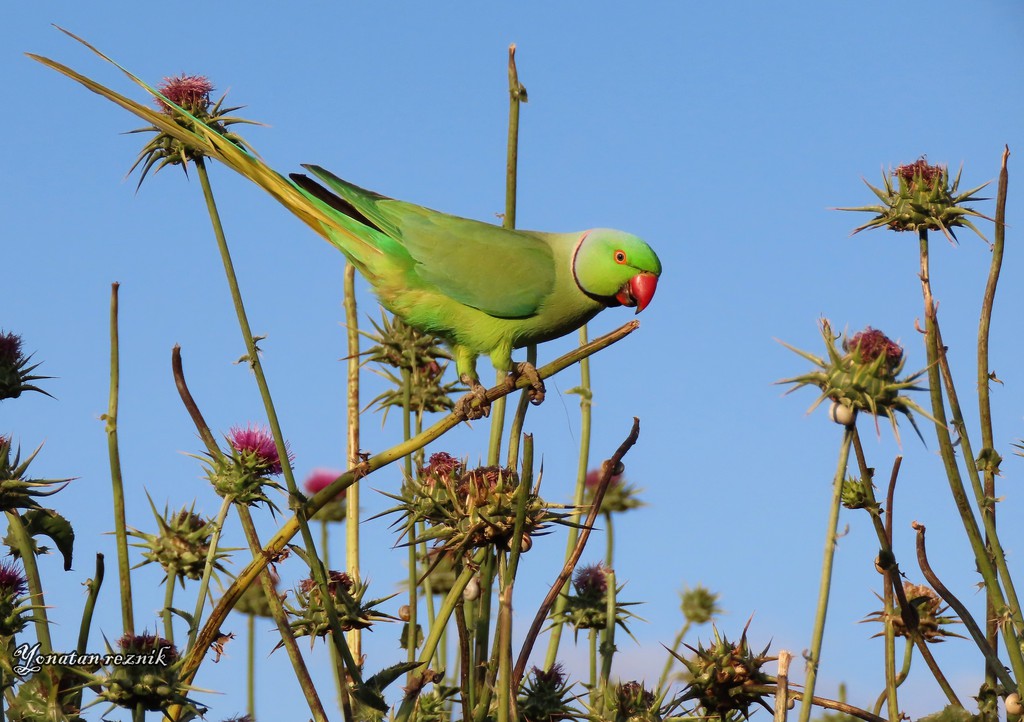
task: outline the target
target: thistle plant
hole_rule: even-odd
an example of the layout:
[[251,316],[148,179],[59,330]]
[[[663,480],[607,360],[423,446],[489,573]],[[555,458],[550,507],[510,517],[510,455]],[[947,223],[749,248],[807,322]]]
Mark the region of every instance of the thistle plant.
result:
[[38,447],[22,460],[20,448],[14,450],[12,438],[0,435],[0,511],[13,511],[19,509],[41,509],[38,499],[48,497],[61,491],[72,479],[34,479],[28,476],[28,468],[43,446]]
[[172,705],[185,705],[197,714],[204,710],[186,696],[192,689],[180,679],[181,661],[178,651],[170,642],[153,634],[126,634],[117,641],[117,647],[125,662],[121,664],[113,664],[91,681],[102,688],[96,702],[103,701],[132,710],[154,711],[167,709]]
[[[284,465],[273,436],[262,426],[234,427],[226,437],[229,449],[227,453],[208,453],[200,458],[207,466],[206,475],[217,494],[238,504],[249,505],[263,503],[272,508],[276,508],[267,496],[265,489],[282,489],[281,484],[269,478],[283,473]],[[292,459],[287,451],[289,467]]]
[[31,356],[24,356],[22,339],[17,333],[0,331],[0,400],[17,398],[26,391],[32,391],[52,396],[31,382],[47,379],[51,377],[37,375],[33,373],[41,364],[30,364]]
[[211,543],[216,527],[215,521],[195,513],[195,504],[171,514],[166,506],[162,515],[148,499],[159,529],[152,534],[133,529],[129,530],[130,535],[141,540],[133,545],[143,550],[143,560],[136,567],[155,562],[165,570],[165,581],[177,582],[184,588],[185,579],[197,581],[202,578],[208,559],[215,571],[226,572],[221,562],[229,556],[227,550],[215,549],[211,556]]
[[295,590],[295,601],[284,603],[291,619],[291,627],[296,637],[309,636],[311,647],[317,636],[322,638],[330,633],[327,605],[332,606],[342,630],[365,629],[380,621],[393,621],[394,617],[380,611],[376,608],[392,596],[362,602],[369,585],[365,582],[357,583],[345,572],[331,570],[328,574],[329,598],[325,601],[315,580],[311,578],[303,579]]
[[[985,241],[985,237],[971,221],[971,217],[988,220],[992,219],[962,204],[986,200],[975,195],[989,184],[983,184],[965,192],[959,192],[962,166],[951,185],[947,166],[931,165],[923,157],[916,162],[899,166],[883,177],[884,190],[864,182],[881,201],[881,205],[839,208],[839,210],[877,213],[876,217],[852,230],[853,234],[867,229],[884,227],[897,232],[937,230],[942,232],[951,242],[955,242],[954,227],[967,227]],[[895,178],[897,182],[894,187],[891,178]]]

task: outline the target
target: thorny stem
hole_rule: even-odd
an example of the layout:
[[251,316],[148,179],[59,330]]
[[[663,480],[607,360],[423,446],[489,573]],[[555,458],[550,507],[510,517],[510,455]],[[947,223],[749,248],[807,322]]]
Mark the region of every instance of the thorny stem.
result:
[[226,517],[232,505],[232,498],[229,496],[224,498],[215,521],[201,580],[192,621],[189,630],[187,651],[191,652],[195,646],[202,619],[202,615],[209,588],[209,582],[213,571],[213,567],[221,534]]
[[[984,493],[985,503],[982,507],[982,514],[991,516],[992,526],[995,527],[996,515],[995,501],[996,497],[995,476],[998,470],[999,458],[995,450],[990,401],[990,381],[995,379],[995,374],[989,370],[989,349],[990,327],[996,289],[1001,269],[1005,243],[1005,219],[1008,179],[1007,161],[1009,156],[1009,148],[1004,146],[996,200],[994,239],[989,275],[983,297],[978,336],[977,384],[982,445],[981,455],[987,459],[984,465]],[[994,602],[989,596],[986,601],[986,639],[991,649],[998,649],[998,626]],[[986,669],[986,679],[990,686],[994,679],[992,670]],[[986,530],[986,544],[992,554],[990,538]]]
[[[253,559],[238,575],[223,595],[203,627],[195,647],[185,658],[181,678],[187,683],[192,681],[216,632],[238,599],[258,575],[298,532],[299,520],[294,516],[286,521],[265,545],[263,556]],[[311,516],[340,493],[367,475],[427,445],[463,422],[462,415],[451,413],[406,443],[399,444],[369,458],[339,476],[336,480],[309,499],[302,507],[306,517]],[[541,378],[547,378],[584,358],[620,340],[637,329],[640,325],[632,320],[618,329],[574,350],[537,370]],[[486,391],[488,400],[492,401],[500,396],[512,392],[503,383]],[[517,388],[526,386],[530,381],[522,377],[517,383]]]
[[[172,565],[167,570],[167,575],[165,587],[164,604],[162,611],[162,615],[164,624],[164,636],[172,644],[174,643],[173,624],[173,603],[174,589],[178,579],[177,569]],[[194,623],[192,628],[198,628],[198,623]]]
[[[573,505],[576,510],[582,509],[589,463],[591,432],[591,413],[592,401],[591,380],[589,359],[583,359],[580,364],[580,384],[578,388],[578,394],[580,398],[580,443],[576,484],[574,494]],[[570,582],[566,579],[564,586],[555,602],[554,620],[549,635],[549,641],[544,668],[549,671],[556,662],[563,627],[562,612],[567,602],[568,587]],[[579,530],[573,525],[568,531],[565,558],[569,558],[577,542]],[[578,331],[580,347],[585,347],[588,342],[588,330],[585,324]]]
[[105,572],[104,557],[102,553],[97,553],[94,577],[85,583],[88,591],[82,617],[76,650],[79,655],[84,654],[88,646],[88,642],[95,605],[101,588]]
[[601,688],[607,687],[610,677],[615,648],[614,642],[615,638],[617,602],[616,595],[616,579],[614,570],[609,566],[605,573],[607,585],[606,594],[606,626],[601,631],[601,645],[600,652],[602,660],[601,677]]
[[809,722],[812,704],[810,699],[813,695],[820,658],[826,616],[829,597],[842,492],[854,430],[854,426],[848,426],[845,430],[833,485],[833,496],[827,528],[818,601],[810,649],[807,659],[807,669],[805,685],[806,694],[799,718],[800,722]]
[[603,468],[602,475],[595,490],[594,499],[587,517],[583,525],[576,545],[538,609],[525,638],[518,657],[512,679],[514,687],[518,687],[524,675],[530,654],[550,609],[566,584],[581,556],[593,529],[593,525],[614,472],[623,458],[639,438],[640,424],[639,418],[634,417],[630,433]]
[[[868,511],[880,543],[880,551],[877,563],[884,580],[883,604],[886,622],[884,626],[884,660],[885,667],[887,708],[891,721],[896,722],[899,718],[896,676],[895,643],[895,630],[891,622],[893,611],[893,585],[902,584],[901,576],[892,547],[891,529],[882,521],[874,494],[873,482],[874,470],[868,467],[858,432],[854,426],[853,445],[861,476],[863,489],[868,501]],[[897,456],[894,462],[885,509],[886,519],[891,521],[894,488],[903,457]]]
[[108,441],[108,450],[113,496],[113,508],[120,588],[123,627],[125,634],[134,632],[133,598],[132,594],[126,525],[124,492],[119,452],[117,425],[119,394],[119,345],[118,322],[118,297],[119,283],[111,283],[110,320],[110,386],[108,410],[103,417]]
[[[350,263],[346,263],[343,285],[345,324],[347,332],[347,436],[347,462],[352,468],[359,463],[360,441],[360,343],[355,290],[355,267]],[[348,490],[346,512],[346,570],[357,583],[361,579],[360,564],[360,484],[355,484]],[[347,634],[353,657],[357,660],[361,658],[361,629],[355,628]]]
[[5,511],[8,522],[8,532],[13,540],[13,546],[17,548],[23,564],[27,584],[33,607],[33,618],[37,640],[40,646],[40,653],[45,654],[52,652],[52,645],[41,580],[31,539],[20,516],[16,510]]
[[[281,638],[281,644],[285,648],[293,667],[294,672],[315,720],[326,722],[327,717],[287,619],[287,614],[268,574],[262,573],[260,579],[274,619],[277,624]],[[262,549],[248,506],[238,505],[238,515],[252,554],[256,557],[262,556]],[[351,719],[350,715],[346,715],[346,719]]]
[[[996,571],[987,550],[965,490],[956,460],[955,452],[948,428],[943,424],[936,424],[935,429],[946,474],[952,495],[976,559],[978,569],[983,578],[987,595],[992,598],[997,610],[997,614],[1007,610]],[[930,281],[928,234],[927,229],[921,228],[919,235],[922,293],[924,300],[926,323],[925,343],[927,352],[928,378],[933,417],[941,420],[946,418],[942,393],[940,358],[945,355],[940,352],[937,316]],[[1014,625],[1006,624],[1002,628],[1005,644],[1015,676],[1024,690],[1024,661]],[[1016,622],[1020,622],[1020,607],[1011,611]],[[961,424],[962,441],[967,437]],[[1005,557],[1002,557],[1001,570],[1005,564]],[[983,523],[988,518],[983,514]]]

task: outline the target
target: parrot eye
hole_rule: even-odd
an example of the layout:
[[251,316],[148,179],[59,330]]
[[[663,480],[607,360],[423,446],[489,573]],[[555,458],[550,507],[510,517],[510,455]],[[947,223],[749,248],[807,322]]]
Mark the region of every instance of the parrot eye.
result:
[[617,264],[625,264],[627,259],[626,253],[622,250],[616,250],[614,254],[614,258]]

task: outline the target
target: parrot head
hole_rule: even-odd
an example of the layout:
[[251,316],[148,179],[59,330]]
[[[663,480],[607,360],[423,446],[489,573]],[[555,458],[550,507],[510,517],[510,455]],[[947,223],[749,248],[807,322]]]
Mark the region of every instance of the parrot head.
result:
[[573,258],[573,274],[577,285],[584,293],[608,306],[636,307],[636,314],[645,309],[653,298],[661,271],[661,264],[655,252],[641,239],[628,233],[607,229],[594,229],[583,233],[577,244]]

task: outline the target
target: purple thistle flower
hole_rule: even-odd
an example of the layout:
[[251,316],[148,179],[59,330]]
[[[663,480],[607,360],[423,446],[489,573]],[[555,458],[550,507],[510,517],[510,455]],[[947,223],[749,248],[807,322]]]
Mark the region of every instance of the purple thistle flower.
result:
[[13,562],[0,562],[0,596],[5,597],[18,597],[24,594],[27,590],[27,581],[17,564]]
[[[310,496],[315,495],[335,481],[343,472],[334,469],[324,468],[317,468],[312,471],[306,479],[303,484],[306,491]],[[335,497],[339,500],[345,498],[347,490],[343,490]]]
[[[198,111],[205,111],[209,105],[210,101],[209,96],[214,87],[210,80],[204,76],[183,74],[176,77],[166,77],[158,87],[159,92],[175,104],[194,114]],[[171,108],[161,99],[157,99],[156,104],[165,112],[172,112]]]
[[0,365],[5,365],[16,366],[22,362],[22,338],[16,334],[11,332],[0,333]]
[[607,567],[601,562],[581,567],[577,570],[573,578],[573,585],[579,597],[594,596],[603,596],[607,590],[608,585],[606,573]]
[[[266,468],[266,473],[273,475],[282,473],[283,466],[273,437],[266,427],[250,425],[243,427],[233,427],[228,436],[228,441],[235,450],[243,454],[250,454]],[[288,461],[292,461],[293,456],[286,446]]]

